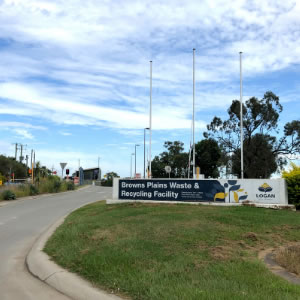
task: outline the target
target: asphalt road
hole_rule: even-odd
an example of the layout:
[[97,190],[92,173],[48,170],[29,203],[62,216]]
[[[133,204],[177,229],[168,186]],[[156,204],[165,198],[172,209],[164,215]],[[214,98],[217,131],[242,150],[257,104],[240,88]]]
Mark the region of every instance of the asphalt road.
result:
[[48,227],[59,219],[78,207],[91,202],[107,199],[112,197],[112,189],[107,187],[90,186],[73,192],[38,196],[33,198],[25,198],[20,200],[12,201],[4,205],[0,203],[0,300],[30,300],[34,299],[51,300],[62,300],[69,299],[33,276],[27,270],[25,264],[25,258],[35,241]]

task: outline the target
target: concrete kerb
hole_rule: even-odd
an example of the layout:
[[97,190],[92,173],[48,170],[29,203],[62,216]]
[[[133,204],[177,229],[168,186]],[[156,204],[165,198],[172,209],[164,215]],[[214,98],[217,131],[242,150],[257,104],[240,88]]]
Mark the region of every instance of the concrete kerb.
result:
[[119,297],[100,290],[87,281],[75,274],[70,272],[55,264],[45,252],[42,252],[47,241],[54,232],[57,227],[61,225],[66,217],[65,216],[52,225],[39,237],[26,257],[26,266],[31,274],[60,292],[72,299],[79,300],[119,300],[123,299]]
[[275,254],[274,253],[276,249],[267,249],[259,253],[259,259],[261,259],[272,273],[294,284],[300,285],[300,277],[295,274],[288,271],[277,263],[274,258]]

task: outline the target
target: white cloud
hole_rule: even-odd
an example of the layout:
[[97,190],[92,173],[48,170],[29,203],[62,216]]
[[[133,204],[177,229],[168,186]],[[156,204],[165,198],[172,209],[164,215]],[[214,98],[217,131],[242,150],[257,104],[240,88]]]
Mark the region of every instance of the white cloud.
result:
[[34,139],[34,136],[29,132],[25,129],[17,128],[15,129],[14,130],[14,131],[20,138],[25,139],[30,139],[30,140]]
[[[121,129],[125,128],[130,129],[137,129],[147,127],[149,120],[148,113],[144,113],[132,111],[129,107],[119,108],[111,108],[100,105],[81,103],[77,101],[63,100],[55,98],[58,95],[43,95],[41,87],[37,88],[17,83],[5,83],[0,85],[0,92],[3,97],[14,101],[13,106],[25,106],[27,105],[32,109],[27,111],[36,115],[39,114],[44,117],[57,123],[76,124],[102,124],[107,127],[111,127]],[[189,117],[190,113],[186,106],[179,107],[166,105],[162,108],[158,105],[154,105],[153,110],[153,129],[189,128],[191,122]],[[203,127],[206,125],[202,122],[198,122],[198,127]],[[135,134],[136,132],[131,132]]]
[[0,121],[0,127],[3,128],[7,129],[11,128],[20,127],[29,129],[46,130],[47,128],[43,126],[39,126],[26,123],[20,122],[1,121]]
[[72,134],[73,133],[60,131],[59,133],[64,136],[71,136]]

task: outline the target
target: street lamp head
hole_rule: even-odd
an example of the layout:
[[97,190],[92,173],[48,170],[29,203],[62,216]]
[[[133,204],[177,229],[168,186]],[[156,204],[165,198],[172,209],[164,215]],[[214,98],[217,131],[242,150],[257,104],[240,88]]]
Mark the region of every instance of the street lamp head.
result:
[[150,128],[148,126],[147,128],[143,128],[146,130],[150,130]]
[[139,144],[135,144],[136,147],[141,145],[139,145]]

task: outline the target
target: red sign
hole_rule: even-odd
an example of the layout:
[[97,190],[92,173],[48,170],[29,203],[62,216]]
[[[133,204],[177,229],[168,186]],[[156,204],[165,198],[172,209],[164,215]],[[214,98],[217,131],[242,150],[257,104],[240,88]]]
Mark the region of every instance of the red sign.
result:
[[53,171],[53,174],[56,175],[57,173],[57,171]]

